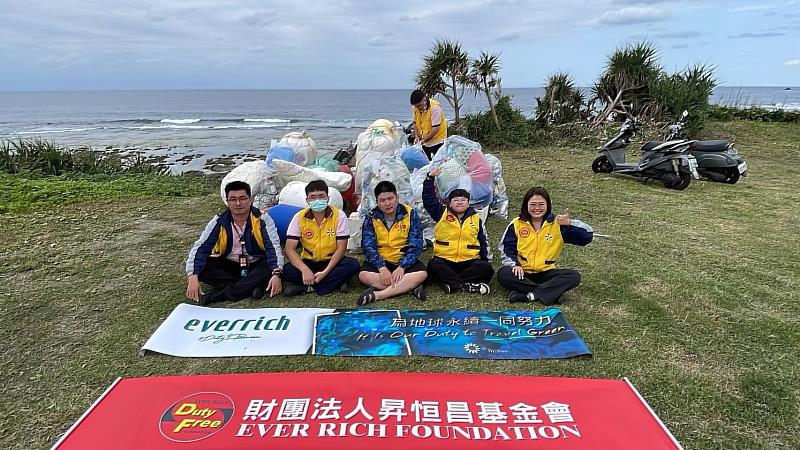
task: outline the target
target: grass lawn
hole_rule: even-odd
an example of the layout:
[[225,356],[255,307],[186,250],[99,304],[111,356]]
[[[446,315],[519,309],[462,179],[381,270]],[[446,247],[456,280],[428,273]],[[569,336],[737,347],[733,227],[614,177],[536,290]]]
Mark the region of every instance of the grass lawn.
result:
[[[7,413],[0,415],[0,448],[49,448],[116,377],[184,374],[299,371],[386,371],[451,372],[613,378],[628,376],[685,448],[734,448],[749,449],[800,448],[799,410],[800,292],[800,193],[800,126],[728,121],[707,126],[707,138],[734,138],[752,173],[735,185],[693,181],[685,192],[667,190],[659,183],[591,173],[595,141],[572,148],[546,146],[522,150],[487,149],[502,159],[513,215],[526,188],[539,183],[549,188],[556,211],[564,209],[611,238],[597,238],[589,247],[566,246],[560,265],[582,270],[583,284],[563,298],[563,311],[595,353],[593,357],[568,360],[497,361],[436,358],[329,358],[304,356],[248,358],[185,359],[159,355],[136,356],[140,347],[183,297],[186,288],[183,266],[186,253],[211,215],[222,207],[216,185],[200,179],[181,179],[179,189],[165,181],[129,181],[124,190],[108,188],[108,181],[85,181],[77,187],[72,180],[24,181],[0,176],[0,231],[5,243],[0,251],[0,334],[0,375]],[[504,290],[493,282],[491,296],[447,296],[434,287],[424,305],[407,296],[386,301],[379,306],[436,309],[509,309]],[[353,280],[350,293],[222,304],[234,307],[353,307],[359,291]],[[486,224],[495,244],[507,222],[492,218]],[[26,197],[20,190],[44,193]]]

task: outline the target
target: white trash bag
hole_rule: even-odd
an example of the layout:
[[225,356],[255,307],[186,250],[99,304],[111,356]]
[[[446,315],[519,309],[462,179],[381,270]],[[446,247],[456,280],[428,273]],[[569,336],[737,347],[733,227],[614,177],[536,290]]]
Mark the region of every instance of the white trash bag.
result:
[[326,182],[328,186],[333,188],[340,192],[344,192],[348,190],[351,184],[352,177],[350,174],[342,172],[327,172],[323,170],[317,170],[305,167],[286,161],[276,159],[272,161],[273,167],[277,175],[275,180],[276,184],[279,188],[287,185],[293,181],[301,181],[307,183],[316,180],[322,180]]
[[236,181],[241,181],[247,183],[251,189],[251,196],[253,199],[253,205],[260,209],[274,205],[277,199],[277,189],[275,185],[276,172],[268,166],[264,160],[254,161],[246,162],[232,169],[223,179],[220,186],[220,194],[224,204],[226,201],[225,186],[231,182]]
[[286,133],[277,144],[288,146],[294,150],[295,156],[295,161],[298,165],[307,166],[314,163],[317,159],[317,155],[318,153],[316,143],[308,134],[305,130]]
[[[292,181],[282,188],[278,197],[278,203],[281,204],[294,206],[302,208],[308,207],[306,200],[305,188],[308,184],[307,182],[297,181]],[[328,187],[329,205],[337,208],[341,210],[343,207],[343,199],[341,193],[332,187]]]

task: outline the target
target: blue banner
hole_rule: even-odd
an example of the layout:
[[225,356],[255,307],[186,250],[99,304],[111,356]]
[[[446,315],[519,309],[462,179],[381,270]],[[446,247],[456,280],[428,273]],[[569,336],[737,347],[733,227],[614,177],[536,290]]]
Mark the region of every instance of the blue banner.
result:
[[540,359],[567,358],[582,355],[590,355],[591,351],[558,308],[544,311],[475,311],[453,310],[397,310],[367,309],[345,310],[316,316],[313,354],[335,356],[390,356],[423,355],[445,357],[489,359]]

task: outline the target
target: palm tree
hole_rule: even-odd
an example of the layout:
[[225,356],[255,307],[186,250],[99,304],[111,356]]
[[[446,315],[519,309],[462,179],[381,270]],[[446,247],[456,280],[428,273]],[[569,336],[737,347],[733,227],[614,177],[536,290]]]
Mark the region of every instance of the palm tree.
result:
[[418,87],[430,96],[441,94],[446,99],[453,109],[456,123],[460,122],[460,103],[468,84],[469,56],[461,47],[459,42],[445,38],[437,39],[431,48],[429,54],[423,58],[423,65],[418,72],[415,80]]
[[584,102],[583,95],[576,86],[571,76],[565,72],[557,72],[549,76],[544,97],[536,97],[537,106],[536,121],[542,125],[567,123],[577,120],[581,117],[581,107]]
[[608,58],[604,72],[592,88],[595,97],[606,104],[605,110],[596,119],[595,124],[604,121],[607,116],[613,112],[631,113],[636,114],[641,111],[647,101],[648,85],[663,72],[658,62],[658,52],[656,47],[648,41],[643,41],[616,49]]
[[500,85],[499,71],[501,66],[499,59],[501,54],[495,53],[490,54],[484,51],[482,51],[479,57],[473,61],[470,70],[470,81],[477,95],[478,91],[483,92],[486,96],[497,129],[500,130],[500,125],[492,99],[491,91]]

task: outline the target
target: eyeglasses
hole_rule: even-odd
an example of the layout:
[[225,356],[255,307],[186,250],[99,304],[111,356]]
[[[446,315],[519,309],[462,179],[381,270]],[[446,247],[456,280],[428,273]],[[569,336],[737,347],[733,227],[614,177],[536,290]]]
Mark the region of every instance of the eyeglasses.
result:
[[237,204],[243,204],[247,203],[250,199],[249,197],[231,197],[226,199],[228,203]]
[[318,195],[311,195],[307,197],[307,201],[322,200],[326,200],[328,199],[328,195],[324,194],[320,194]]

